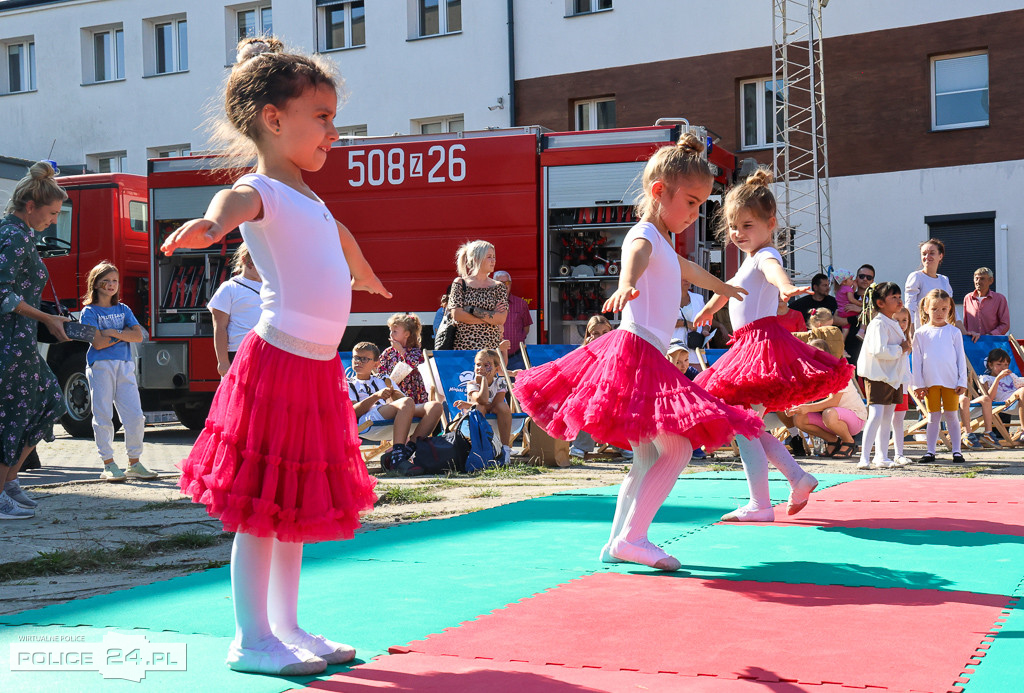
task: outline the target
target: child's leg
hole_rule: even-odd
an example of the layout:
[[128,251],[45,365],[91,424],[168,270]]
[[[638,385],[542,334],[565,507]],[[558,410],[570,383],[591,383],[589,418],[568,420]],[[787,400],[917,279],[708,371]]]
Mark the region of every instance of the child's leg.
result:
[[421,405],[417,405],[413,414],[421,419],[417,425],[413,433],[413,438],[419,438],[431,436],[441,418],[443,410],[443,405],[439,402],[428,402]]
[[895,410],[895,404],[887,404],[883,406],[879,429],[876,436],[875,445],[875,454],[873,462],[876,466],[890,466],[892,462],[888,455],[888,447],[893,428],[893,417]]
[[723,516],[722,521],[772,521],[775,516],[770,499],[768,479],[768,459],[759,437],[753,439],[742,436],[736,436],[735,440],[739,450],[750,493],[750,502],[744,506]]
[[112,445],[114,432],[112,419],[114,394],[116,389],[116,381],[110,365],[115,362],[100,359],[86,369],[92,407],[92,424],[95,440],[99,454],[104,463],[112,463],[114,453]]
[[677,435],[661,433],[652,441],[657,460],[650,468],[638,485],[636,497],[623,522],[622,533],[612,544],[613,554],[618,558],[647,565],[663,570],[677,570],[680,563],[647,540],[647,532],[654,517],[674,485],[680,473],[689,461],[693,449],[688,439]]
[[415,403],[411,398],[403,397],[387,405],[380,407],[379,411],[382,416],[394,419],[392,442],[396,445],[404,445],[408,440],[414,413],[416,407]]
[[934,456],[936,451],[936,445],[941,426],[941,421],[942,411],[935,411],[930,413],[926,431],[927,454]]
[[949,434],[951,446],[951,451],[954,456],[959,456],[961,453],[961,437],[959,397],[954,389],[942,388],[941,395],[942,400],[943,420],[945,421]]
[[867,469],[870,465],[870,456],[872,445],[882,424],[882,419],[884,415],[885,405],[879,404],[868,404],[868,417],[862,432],[862,442],[860,460],[858,467]]
[[141,457],[143,450],[143,442],[145,422],[145,417],[142,410],[139,391],[134,372],[134,363],[130,361],[116,361],[120,375],[116,380],[113,403],[116,408],[124,428],[127,453],[129,460],[134,463]]
[[297,622],[297,603],[302,560],[303,543],[283,542],[274,539],[270,568],[267,608],[269,621],[274,635],[283,642],[307,650],[331,665],[349,661],[355,656],[355,648],[328,640],[322,636],[312,635],[300,628]]
[[504,447],[510,446],[511,436],[512,412],[507,402],[503,399],[492,406],[492,411],[495,415],[497,419],[497,424],[500,441]]
[[905,429],[904,425],[905,417],[908,411],[905,410],[901,411],[894,411],[892,420],[893,436],[893,444],[895,457],[899,457],[904,456]]
[[228,654],[227,663],[233,670],[278,675],[308,675],[323,672],[327,662],[305,649],[284,643],[273,634],[268,617],[268,595],[274,539],[257,537],[243,532],[237,532],[234,540],[230,567],[232,596],[236,622],[236,634]]
[[637,492],[644,477],[658,459],[658,453],[653,441],[641,442],[630,441],[634,456],[630,470],[621,483],[609,540],[601,551],[600,560],[608,563],[621,562],[610,554],[611,544],[620,536],[626,518],[635,502]]
[[803,469],[791,454],[784,444],[766,431],[760,436],[760,441],[768,459],[786,478],[791,487],[787,513],[791,515],[796,514],[806,506],[810,494],[818,484],[817,479]]

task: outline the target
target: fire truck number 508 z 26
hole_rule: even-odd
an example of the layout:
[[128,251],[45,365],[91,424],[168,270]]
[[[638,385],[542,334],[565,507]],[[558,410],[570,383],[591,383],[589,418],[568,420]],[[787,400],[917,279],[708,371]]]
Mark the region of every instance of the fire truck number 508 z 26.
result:
[[353,175],[347,182],[353,187],[372,186],[399,185],[410,179],[426,177],[427,183],[444,183],[450,181],[462,181],[466,175],[466,161],[459,154],[467,150],[464,144],[452,144],[447,147],[439,145],[432,146],[425,152],[412,152],[407,154],[400,146],[386,150],[380,149],[352,149],[348,151],[348,166]]

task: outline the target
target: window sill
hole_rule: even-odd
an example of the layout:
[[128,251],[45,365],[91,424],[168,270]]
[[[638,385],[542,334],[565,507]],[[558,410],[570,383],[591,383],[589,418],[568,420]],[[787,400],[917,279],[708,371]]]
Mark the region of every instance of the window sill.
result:
[[128,80],[125,78],[119,78],[115,79],[90,82],[84,82],[80,85],[84,87],[99,85],[114,83],[119,82],[124,82]]
[[576,13],[564,15],[564,18],[569,19],[577,17],[590,16],[598,14],[607,13],[613,11],[614,7],[610,8],[602,9],[592,11]]
[[[760,144],[758,145],[754,145],[741,147],[740,151],[745,152],[770,151],[774,149],[775,145],[771,144]],[[780,142],[779,147],[781,147],[784,145]]]
[[976,123],[961,125],[953,125],[938,127],[932,127],[929,132],[936,133],[977,129],[986,129],[990,127],[990,122],[988,123]]
[[416,41],[433,39],[446,37],[463,34],[461,30],[459,31],[444,33],[435,34],[423,36],[417,36],[408,38],[406,42],[411,42]]
[[32,89],[30,90],[24,90],[12,92],[4,92],[0,93],[0,96],[13,96],[23,94],[35,93],[38,92],[38,89]]
[[185,70],[173,71],[169,72],[159,73],[155,73],[143,75],[143,79],[155,78],[168,76],[188,73],[190,71],[187,69]]
[[348,46],[337,48],[326,49],[326,48],[316,51],[321,54],[325,54],[336,53],[355,50],[366,48],[366,44],[359,44],[361,45]]

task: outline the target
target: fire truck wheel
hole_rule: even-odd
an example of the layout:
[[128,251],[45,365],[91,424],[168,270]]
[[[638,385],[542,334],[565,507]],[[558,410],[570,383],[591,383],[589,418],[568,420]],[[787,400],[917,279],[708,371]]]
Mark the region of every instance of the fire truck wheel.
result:
[[[78,438],[90,438],[94,435],[92,427],[92,406],[87,377],[85,372],[86,366],[85,353],[81,352],[73,355],[58,367],[56,375],[69,412],[61,418],[61,424],[69,435]],[[115,407],[111,416],[115,434],[122,426]]]
[[204,427],[209,411],[212,400],[212,399],[194,400],[178,403],[173,405],[173,409],[180,423],[192,431],[201,431]]

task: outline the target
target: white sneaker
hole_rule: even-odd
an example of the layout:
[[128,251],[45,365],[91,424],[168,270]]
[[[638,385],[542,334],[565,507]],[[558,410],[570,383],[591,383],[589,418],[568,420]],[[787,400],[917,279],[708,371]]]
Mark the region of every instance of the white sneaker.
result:
[[883,469],[890,468],[895,466],[892,460],[886,459],[876,459],[871,462],[871,468],[876,469]]
[[761,509],[753,509],[748,505],[737,509],[726,514],[721,517],[721,521],[726,522],[773,522],[775,518],[774,515],[774,508],[771,506]]
[[105,466],[99,477],[100,480],[111,482],[123,482],[127,480],[125,472],[115,463]]
[[897,455],[894,459],[891,466],[898,467],[903,467],[907,465],[911,464],[912,460],[904,455]]
[[681,565],[678,560],[646,539],[640,540],[635,543],[621,539],[617,539],[612,544],[611,555],[621,561],[642,564],[662,571],[671,572],[679,569]]
[[3,489],[12,500],[18,505],[23,508],[33,509],[38,506],[38,502],[30,498],[20,486],[19,480],[15,479],[5,484]]
[[508,446],[503,446],[502,453],[502,460],[501,464],[505,466],[510,465],[511,455],[511,448]]
[[7,520],[28,519],[34,517],[36,510],[29,508],[25,508],[19,505],[4,491],[0,491],[0,520]]
[[572,446],[570,449],[570,457],[585,458],[586,453],[582,449]]
[[129,468],[123,473],[127,479],[142,480],[149,480],[158,478],[158,474],[147,469],[140,462],[130,465]]
[[861,459],[857,464],[857,469],[867,469],[871,468],[871,462],[867,460]]

